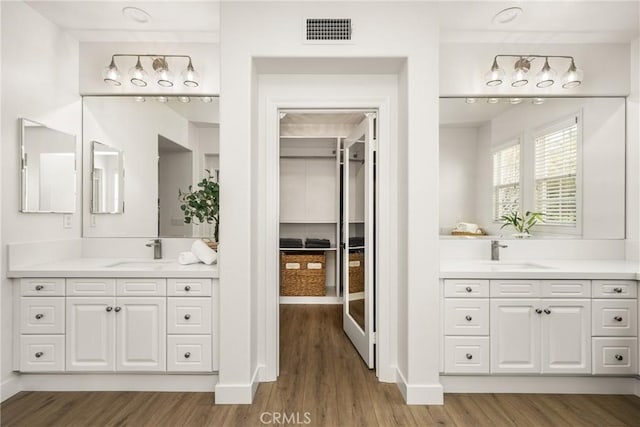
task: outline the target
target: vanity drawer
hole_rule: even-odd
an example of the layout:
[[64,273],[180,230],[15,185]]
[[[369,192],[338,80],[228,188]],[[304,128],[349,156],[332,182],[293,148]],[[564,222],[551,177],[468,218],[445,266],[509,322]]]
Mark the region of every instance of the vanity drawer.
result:
[[20,372],[55,372],[64,371],[65,365],[65,348],[63,335],[46,335],[42,336],[36,335],[22,335],[20,338]]
[[445,299],[445,335],[489,335],[489,299]]
[[522,298],[541,297],[541,284],[539,280],[490,280],[490,296],[493,297],[516,298]]
[[594,299],[592,302],[592,336],[637,336],[637,304],[636,300],[622,299]]
[[116,281],[115,279],[93,278],[68,278],[66,284],[66,292],[67,296],[115,296]]
[[49,279],[43,278],[24,278],[20,280],[21,296],[64,296],[65,292],[65,278],[53,278]]
[[541,291],[542,297],[573,298],[591,298],[591,281],[587,280],[541,280]]
[[167,372],[208,372],[212,371],[212,339],[210,335],[170,335],[167,339]]
[[490,369],[490,352],[489,337],[451,337],[447,336],[445,339],[445,365],[444,369],[446,374],[457,373],[489,373]]
[[637,374],[638,352],[638,345],[637,338],[593,338],[592,344],[593,352],[592,354],[593,366],[592,374]]
[[444,293],[445,297],[472,298],[485,297],[489,297],[489,280],[451,279],[446,279],[444,282]]
[[125,279],[116,279],[116,296],[166,296],[166,279],[156,278],[127,278]]
[[167,330],[169,334],[211,334],[212,326],[212,302],[210,297],[198,297],[194,298],[188,297],[170,297],[168,300],[168,307]]
[[184,279],[167,279],[167,294],[170,296],[212,296],[212,279],[192,279],[186,278]]
[[27,298],[21,298],[20,305],[20,334],[63,334],[65,330],[65,299],[61,297],[56,297],[34,298],[31,297]]
[[637,281],[595,280],[592,282],[593,290],[593,298],[637,298]]

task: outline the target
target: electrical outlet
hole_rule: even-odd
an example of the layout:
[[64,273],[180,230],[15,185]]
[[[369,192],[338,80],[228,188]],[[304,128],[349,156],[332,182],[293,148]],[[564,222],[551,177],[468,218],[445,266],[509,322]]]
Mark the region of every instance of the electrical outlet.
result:
[[72,221],[73,217],[72,214],[64,214],[63,217],[63,227],[67,229],[72,227]]

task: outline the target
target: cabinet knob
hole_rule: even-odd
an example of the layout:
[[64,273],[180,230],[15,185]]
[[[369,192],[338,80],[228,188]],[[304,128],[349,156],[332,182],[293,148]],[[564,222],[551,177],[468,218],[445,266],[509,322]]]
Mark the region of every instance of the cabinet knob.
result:
[[36,291],[40,291],[44,289],[44,286],[42,285],[36,285],[35,288]]
[[473,357],[473,355],[469,353],[466,354],[466,359],[471,360]]
[[184,356],[186,359],[190,358],[191,354],[190,356],[190,352],[186,352],[184,355]]
[[107,312],[111,312],[113,309],[113,307],[109,306],[107,306],[106,309]]
[[189,320],[191,317],[191,315],[189,314],[185,314],[184,317],[184,319]]
[[622,293],[622,289],[623,288],[617,287],[612,290],[616,293]]
[[44,316],[44,314],[39,314],[41,313],[37,314],[36,313],[35,318],[38,320],[42,319]]
[[538,314],[541,314],[542,313],[542,309],[538,308],[536,310],[535,308],[535,312]]
[[117,306],[115,308],[115,312],[119,312],[121,311],[121,307]]
[[35,357],[38,358],[42,357],[45,354],[42,352],[37,352],[36,354],[35,352]]
[[620,316],[615,316],[614,319],[615,321],[620,322],[624,319]]
[[186,285],[184,288],[185,291],[187,292],[191,290],[191,286],[190,285]]
[[472,320],[472,316],[468,315],[466,315],[465,318],[467,321],[471,321]]
[[548,309],[544,309],[544,313],[546,314],[550,314],[552,312]]
[[615,356],[614,356],[617,361],[621,361],[623,360],[623,356],[619,354],[615,354]]
[[467,286],[465,290],[466,290],[467,293],[471,293],[472,292],[472,288],[469,286]]

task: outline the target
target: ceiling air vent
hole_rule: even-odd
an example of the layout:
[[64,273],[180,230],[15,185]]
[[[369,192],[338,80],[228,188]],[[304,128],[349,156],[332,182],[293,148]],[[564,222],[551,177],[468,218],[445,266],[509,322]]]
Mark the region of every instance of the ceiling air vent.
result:
[[308,42],[347,42],[351,41],[352,33],[351,19],[347,18],[334,19],[324,18],[308,18],[306,21],[306,36],[305,40]]

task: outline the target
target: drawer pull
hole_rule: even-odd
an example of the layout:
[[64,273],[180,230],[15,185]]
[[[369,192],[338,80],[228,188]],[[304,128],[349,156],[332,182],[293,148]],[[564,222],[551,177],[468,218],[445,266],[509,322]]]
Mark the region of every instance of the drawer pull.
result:
[[191,315],[189,314],[185,314],[184,317],[185,320],[189,320],[191,317]]
[[41,313],[37,314],[36,313],[35,318],[38,320],[42,319],[44,316],[44,314],[39,314]]
[[44,286],[42,285],[36,285],[35,288],[36,291],[40,291],[44,289]]
[[472,292],[472,288],[469,286],[467,286],[465,290],[466,290],[467,293],[471,293]]
[[466,354],[466,359],[471,360],[473,357],[473,355],[469,353]]
[[535,312],[538,314],[541,314],[542,313],[542,309],[538,308],[536,310],[535,308]]
[[624,319],[620,316],[615,316],[614,319],[615,321],[620,322]]
[[471,321],[472,320],[472,316],[468,315],[466,315],[465,318],[467,321]]
[[109,306],[107,306],[106,309],[107,312],[111,312],[113,309],[113,307]]
[[548,309],[544,309],[544,313],[546,314],[550,314],[552,312]]
[[35,352],[35,357],[38,358],[42,357],[45,354],[42,352],[37,352],[36,354]]
[[184,356],[186,359],[190,358],[191,355],[190,352],[186,352],[184,355]]
[[119,312],[121,311],[121,307],[117,306],[115,308],[115,312]]
[[190,285],[186,285],[184,288],[185,291],[187,292],[191,290],[191,286]]
[[616,293],[622,293],[622,289],[621,287],[617,287],[612,290]]
[[616,355],[614,356],[617,361],[622,361],[624,359],[622,355],[618,354],[614,354]]

